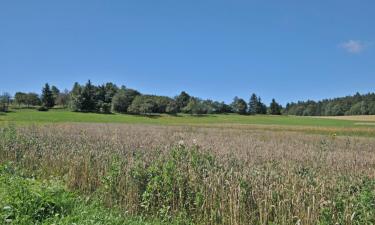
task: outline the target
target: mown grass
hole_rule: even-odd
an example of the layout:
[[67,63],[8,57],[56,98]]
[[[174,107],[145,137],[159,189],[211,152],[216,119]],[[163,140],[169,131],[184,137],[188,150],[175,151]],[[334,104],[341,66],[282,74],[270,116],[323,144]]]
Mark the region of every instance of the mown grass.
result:
[[231,114],[225,115],[210,115],[194,116],[181,114],[176,116],[166,115],[158,115],[142,116],[117,114],[78,113],[60,109],[54,109],[47,112],[39,112],[33,109],[21,109],[0,115],[0,126],[5,124],[12,123],[22,125],[56,123],[115,123],[138,124],[165,125],[183,125],[208,127],[212,126],[216,127],[221,125],[223,128],[230,127],[235,127],[241,129],[258,129],[280,131],[292,131],[310,133],[334,135],[367,136],[375,136],[375,126],[366,123],[358,125],[358,121],[343,120],[312,117],[280,116],[259,115],[251,116]]
[[57,109],[46,112],[41,112],[31,109],[24,109],[20,110],[14,110],[0,117],[0,121],[24,123],[48,123],[71,122],[104,123],[131,123],[154,124],[175,124],[179,125],[200,124],[248,124],[271,125],[313,126],[336,127],[357,127],[353,121],[344,121],[333,119],[289,116],[272,116],[264,115],[251,116],[231,114],[225,115],[207,115],[195,116],[180,114],[175,116],[167,115],[157,115],[143,116],[119,114],[80,113]]

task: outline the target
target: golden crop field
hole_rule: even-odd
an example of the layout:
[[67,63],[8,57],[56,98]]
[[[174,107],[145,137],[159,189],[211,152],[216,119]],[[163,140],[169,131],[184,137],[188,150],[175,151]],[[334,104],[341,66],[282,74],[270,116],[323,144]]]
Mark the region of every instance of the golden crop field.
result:
[[11,161],[25,170],[27,174],[38,174],[41,178],[61,177],[70,189],[88,196],[99,196],[106,206],[120,208],[126,215],[156,217],[171,223],[176,220],[181,224],[343,224],[373,224],[375,219],[375,139],[364,137],[339,137],[332,135],[309,134],[293,131],[280,132],[269,130],[239,128],[145,125],[107,124],[56,124],[22,127],[8,127],[0,130],[0,163]]

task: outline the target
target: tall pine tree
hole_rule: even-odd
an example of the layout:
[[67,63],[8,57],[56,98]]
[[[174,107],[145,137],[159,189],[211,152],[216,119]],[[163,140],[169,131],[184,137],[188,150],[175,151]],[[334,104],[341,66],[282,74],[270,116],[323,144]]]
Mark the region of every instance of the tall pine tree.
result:
[[44,106],[50,108],[52,108],[55,104],[55,103],[54,99],[53,94],[48,83],[46,83],[42,90],[42,95],[41,99]]
[[260,97],[258,97],[257,104],[258,104],[257,108],[257,112],[255,113],[260,114],[266,114],[267,112],[267,106],[263,103],[262,102]]
[[82,107],[81,111],[91,112],[96,111],[96,88],[93,84],[92,86],[90,79],[83,88],[81,96],[83,101],[82,102]]
[[249,112],[251,115],[255,115],[255,114],[259,113],[258,105],[259,107],[258,99],[255,93],[253,93],[250,98],[249,105]]
[[60,93],[60,91],[56,86],[52,85],[51,88],[52,95],[54,99],[55,104],[56,102],[56,101]]
[[281,115],[281,109],[282,109],[281,105],[278,104],[275,100],[276,99],[272,99],[272,101],[270,105],[270,114],[273,115]]

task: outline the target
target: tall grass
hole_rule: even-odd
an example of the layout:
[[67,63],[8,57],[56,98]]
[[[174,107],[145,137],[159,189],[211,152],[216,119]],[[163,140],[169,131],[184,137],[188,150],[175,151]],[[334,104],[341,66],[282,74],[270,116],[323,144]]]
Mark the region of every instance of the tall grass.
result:
[[61,181],[55,179],[45,180],[39,180],[24,174],[13,163],[9,163],[4,165],[0,165],[0,224],[28,225],[31,224],[37,225],[42,224],[49,225],[53,224],[66,225],[72,225],[76,224],[83,225],[100,225],[104,224],[119,225],[176,225],[180,224],[177,220],[167,224],[157,220],[148,220],[141,217],[131,217],[117,209],[112,208],[108,209],[104,208],[100,201],[94,198],[86,198],[71,192],[67,191],[64,185]]
[[370,138],[357,138],[300,134],[293,132],[278,132],[212,128],[174,127],[131,125],[87,125],[60,125],[17,128],[11,127],[3,128],[0,132],[0,162],[12,161],[32,174],[37,174],[46,178],[53,176],[63,178],[70,188],[87,195],[98,196],[109,207],[120,207],[126,214],[160,218],[165,221],[177,220],[199,224],[375,224],[375,140]]

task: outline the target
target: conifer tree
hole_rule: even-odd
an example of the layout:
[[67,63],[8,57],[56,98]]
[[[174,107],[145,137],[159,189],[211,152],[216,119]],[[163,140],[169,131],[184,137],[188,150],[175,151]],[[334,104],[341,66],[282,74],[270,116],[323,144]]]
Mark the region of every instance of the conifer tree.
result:
[[259,113],[260,110],[257,108],[259,108],[259,104],[258,99],[255,93],[253,93],[250,98],[249,105],[249,114],[254,115],[258,113]]
[[52,108],[55,104],[53,96],[53,94],[48,83],[46,83],[42,90],[42,95],[41,99],[44,106],[48,108]]
[[93,85],[92,84],[90,80],[88,80],[88,81],[84,87],[81,94],[82,98],[82,111],[91,112],[96,111],[96,90],[95,92],[96,87]]
[[266,114],[267,112],[267,106],[263,103],[262,102],[260,97],[258,97],[257,104],[258,104],[257,108],[257,112],[255,113],[260,114]]
[[275,100],[276,99],[272,99],[272,101],[270,105],[270,114],[273,115],[281,115],[281,107],[282,109],[281,105],[278,104]]

